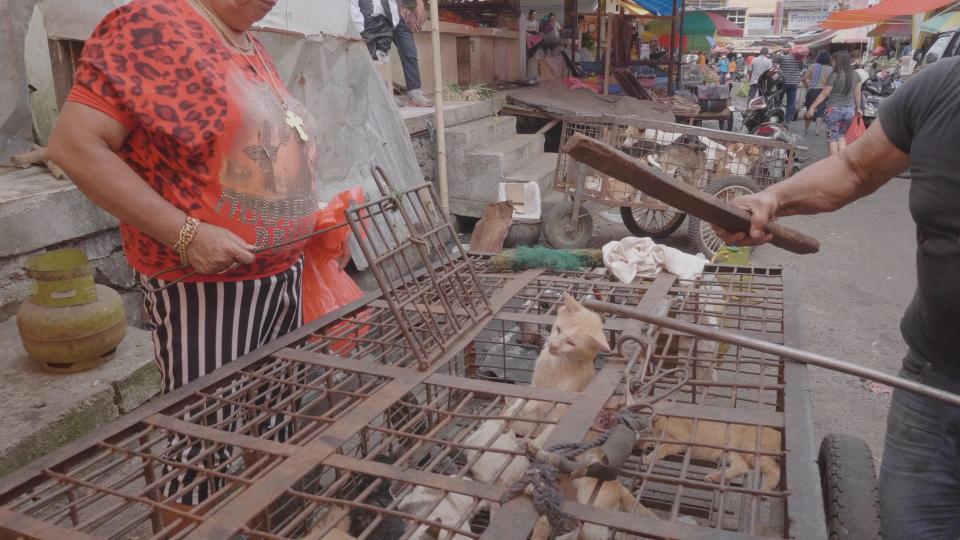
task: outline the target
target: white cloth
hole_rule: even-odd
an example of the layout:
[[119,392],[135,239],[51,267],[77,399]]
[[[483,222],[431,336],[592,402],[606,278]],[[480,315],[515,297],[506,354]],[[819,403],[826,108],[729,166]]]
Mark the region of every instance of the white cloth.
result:
[[702,274],[706,261],[701,253],[695,256],[684,253],[674,248],[658,244],[649,238],[627,237],[619,241],[611,241],[602,247],[602,256],[605,266],[623,283],[631,283],[639,275],[651,275],[663,270],[675,274],[681,279],[695,279]]

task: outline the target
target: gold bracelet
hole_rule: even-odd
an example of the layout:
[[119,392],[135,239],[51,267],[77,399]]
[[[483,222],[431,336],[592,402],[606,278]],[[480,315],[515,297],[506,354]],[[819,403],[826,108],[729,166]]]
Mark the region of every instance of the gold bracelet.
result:
[[183,264],[189,266],[189,262],[187,254],[187,249],[195,238],[200,222],[199,220],[188,215],[185,223],[180,230],[177,241],[172,248],[179,256]]

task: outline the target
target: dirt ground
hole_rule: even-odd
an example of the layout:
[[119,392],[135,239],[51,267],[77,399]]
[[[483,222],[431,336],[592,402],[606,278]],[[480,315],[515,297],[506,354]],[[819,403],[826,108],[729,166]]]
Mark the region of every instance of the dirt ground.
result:
[[[899,332],[899,320],[912,295],[916,282],[914,259],[914,227],[907,208],[909,180],[897,178],[871,196],[832,214],[818,216],[788,218],[784,222],[819,239],[822,246],[820,254],[799,256],[770,246],[759,247],[752,256],[756,265],[780,265],[798,270],[801,296],[802,346],[806,349],[895,374],[906,349]],[[812,405],[817,446],[824,435],[833,432],[855,435],[867,441],[879,466],[890,394],[872,392],[858,378],[814,368],[811,372]],[[623,226],[597,217],[593,243],[598,246],[629,234]],[[827,155],[825,137],[814,137],[812,128],[809,135],[798,142],[808,147],[806,166]],[[688,252],[692,249],[686,238],[686,225],[664,242]],[[793,129],[802,133],[803,127],[800,121]]]

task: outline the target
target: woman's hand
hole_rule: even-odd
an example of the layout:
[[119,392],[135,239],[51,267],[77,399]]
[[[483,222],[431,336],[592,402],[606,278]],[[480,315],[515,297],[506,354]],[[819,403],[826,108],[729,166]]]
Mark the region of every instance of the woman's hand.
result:
[[805,113],[805,118],[808,119],[813,119],[815,116],[816,111],[816,107],[812,107],[808,109],[807,109]]
[[205,223],[200,223],[195,236],[187,249],[187,256],[190,266],[201,274],[214,274],[227,271],[240,265],[253,263],[255,256],[251,251],[256,248],[247,243],[234,233],[226,229]]
[[747,211],[751,216],[750,234],[742,232],[732,232],[716,226],[711,226],[721,239],[728,245],[750,246],[758,245],[770,242],[773,236],[764,231],[765,225],[776,217],[776,213],[779,205],[775,195],[766,190],[755,194],[735,198],[730,202],[735,206]]

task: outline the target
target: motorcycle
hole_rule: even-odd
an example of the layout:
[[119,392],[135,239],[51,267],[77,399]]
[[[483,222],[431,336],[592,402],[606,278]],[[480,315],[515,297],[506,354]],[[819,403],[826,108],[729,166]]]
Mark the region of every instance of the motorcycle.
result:
[[757,95],[749,102],[746,110],[743,115],[742,127],[753,135],[761,125],[773,123],[778,124],[783,124],[786,116],[785,103],[785,92],[784,77],[778,68],[774,67],[768,70],[759,77],[757,84]]
[[880,108],[882,104],[900,85],[899,72],[900,66],[889,72],[885,71],[881,71],[862,84],[862,94],[861,113],[865,124],[868,128],[873,120],[878,117]]

